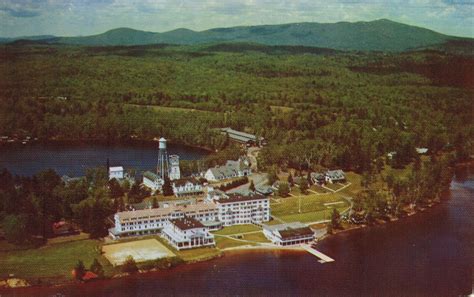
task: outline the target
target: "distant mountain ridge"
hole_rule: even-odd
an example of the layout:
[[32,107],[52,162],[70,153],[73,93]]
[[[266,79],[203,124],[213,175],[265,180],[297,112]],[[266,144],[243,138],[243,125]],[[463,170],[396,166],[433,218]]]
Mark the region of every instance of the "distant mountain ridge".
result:
[[463,38],[446,35],[424,28],[404,24],[385,19],[367,22],[309,23],[296,23],[276,25],[243,26],[224,28],[216,28],[203,31],[195,31],[183,28],[161,33],[148,32],[127,28],[117,28],[98,35],[75,37],[54,37],[48,36],[47,42],[54,43],[95,46],[145,45],[162,43],[185,45],[226,42],[247,42],[268,45],[305,46],[343,50],[372,51],[404,51],[417,48],[430,47],[445,43],[451,40],[473,40],[469,38]]

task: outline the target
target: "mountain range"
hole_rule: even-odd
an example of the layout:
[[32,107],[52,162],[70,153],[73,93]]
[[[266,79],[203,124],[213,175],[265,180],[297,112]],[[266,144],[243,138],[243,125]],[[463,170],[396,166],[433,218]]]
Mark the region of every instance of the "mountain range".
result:
[[404,24],[385,19],[366,22],[311,23],[296,23],[276,25],[243,26],[224,28],[216,28],[203,31],[195,31],[187,29],[178,29],[162,33],[149,32],[126,28],[117,28],[98,35],[71,37],[39,36],[10,39],[0,38],[0,42],[4,43],[22,40],[30,40],[38,42],[93,46],[119,46],[161,44],[171,44],[186,45],[212,43],[247,42],[268,45],[307,46],[343,50],[370,51],[392,51],[396,52],[424,48],[431,48],[452,41],[465,41],[472,45],[474,39],[449,36],[424,28]]

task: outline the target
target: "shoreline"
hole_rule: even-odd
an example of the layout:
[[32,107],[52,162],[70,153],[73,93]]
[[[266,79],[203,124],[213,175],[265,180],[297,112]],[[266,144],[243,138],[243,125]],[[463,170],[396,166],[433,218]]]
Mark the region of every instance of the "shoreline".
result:
[[[246,245],[221,249],[219,254],[204,258],[187,261],[174,267],[177,267],[197,263],[206,262],[229,255],[250,252],[267,252],[271,251],[292,252],[307,252],[300,245],[296,246],[288,246],[282,247],[266,243],[259,245]],[[351,224],[347,229],[338,230],[332,234],[326,234],[314,241],[317,245],[324,241],[334,237],[339,234],[348,234],[357,230],[369,230],[374,227],[388,225],[397,222],[404,222],[406,218],[412,217],[442,204],[446,200],[441,198],[433,200],[426,206],[422,208],[414,208],[411,212],[407,212],[404,216],[395,218],[388,221],[377,220],[373,225],[363,224],[359,225]],[[73,280],[61,281],[54,284],[50,284],[30,285],[27,278],[23,279],[19,276],[13,276],[12,278],[26,281],[29,285],[15,288],[3,287],[0,286],[0,292],[3,290],[9,290],[25,288],[42,287],[61,287],[71,285],[80,285],[90,283],[88,282],[81,282]],[[121,273],[105,277],[99,280],[102,281],[106,281],[121,278],[132,277],[141,274],[145,274],[162,271],[166,271],[168,269],[162,270],[154,268],[150,270],[141,270],[135,274]],[[454,167],[469,167],[474,165],[474,160],[458,164]],[[6,281],[10,278],[4,280],[0,280],[0,284],[4,281]]]
[[[221,249],[219,254],[209,257],[187,261],[174,267],[211,261],[223,257],[228,256],[233,257],[240,253],[262,252],[262,253],[274,251],[285,252],[293,252],[304,253],[308,252],[300,245],[294,246],[278,246],[267,243],[260,245],[246,245]],[[378,222],[372,225],[368,225],[364,224],[360,225],[353,225],[349,228],[338,231],[332,234],[326,234],[314,241],[317,245],[324,241],[334,237],[340,234],[348,234],[360,230],[368,230],[373,227],[388,225],[392,223],[405,221],[404,219],[411,217],[441,204],[441,200],[432,203],[430,207],[428,207],[414,211],[406,216],[382,223]],[[72,280],[61,281],[57,283],[51,284],[30,285],[27,278],[22,278],[19,276],[15,276],[10,279],[15,279],[24,281],[29,285],[20,287],[0,287],[0,290],[11,290],[25,288],[36,288],[48,287],[53,288],[58,287],[62,287],[70,285],[85,285],[93,281],[80,281]],[[147,270],[142,269],[138,272],[134,274],[124,273],[119,273],[99,279],[99,281],[107,281],[115,279],[133,277],[142,274],[146,274],[163,271],[167,271],[168,269],[161,270],[154,268],[153,269]],[[0,284],[3,281],[7,281],[8,279],[4,280],[0,280]]]
[[[149,139],[143,139],[133,138],[129,138],[117,139],[102,139],[100,138],[96,139],[92,138],[84,139],[41,139],[29,141],[29,142],[23,145],[21,141],[9,142],[0,142],[0,148],[17,147],[25,147],[31,145],[35,145],[39,144],[46,145],[86,145],[90,144],[109,145],[144,145],[149,146],[156,145],[158,148],[158,144],[157,140]],[[215,153],[215,149],[209,147],[196,145],[187,144],[183,142],[168,140],[168,144],[171,145],[183,146],[204,151],[209,155],[210,154]]]

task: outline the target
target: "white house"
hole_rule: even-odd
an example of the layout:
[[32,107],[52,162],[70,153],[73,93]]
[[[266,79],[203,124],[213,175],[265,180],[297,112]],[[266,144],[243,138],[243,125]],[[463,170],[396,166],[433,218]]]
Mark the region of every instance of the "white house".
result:
[[121,166],[116,166],[114,167],[110,167],[109,170],[109,180],[113,179],[114,178],[118,180],[123,179],[124,177],[124,168]]
[[203,188],[201,182],[194,178],[187,178],[183,179],[179,179],[172,182],[174,196],[178,197],[192,195],[198,195],[203,193]]
[[263,225],[263,233],[267,239],[268,239],[273,243],[280,246],[285,246],[299,244],[303,244],[308,243],[314,240],[315,236],[313,230],[307,226],[299,222],[290,223],[275,225]]
[[162,187],[164,182],[158,175],[152,172],[148,171],[147,171],[143,173],[143,184],[149,188],[153,191],[156,191],[161,190]]
[[191,217],[186,217],[182,218],[169,220],[162,231],[162,237],[166,239],[172,246],[179,250],[188,249],[206,246],[215,246],[214,235],[209,232],[209,228],[205,226],[197,220]]
[[418,148],[415,148],[417,153],[420,154],[426,154],[428,152],[428,148],[420,147],[416,147]]
[[214,226],[218,229],[222,224],[218,223],[218,209],[216,205],[212,203],[196,203],[198,204],[184,205],[169,205],[166,207],[119,212],[114,215],[114,220],[115,226],[109,230],[109,235],[114,239],[130,236],[153,234],[160,233],[168,221],[174,219],[182,218],[185,216],[192,217],[209,226]]
[[225,226],[244,224],[252,224],[250,223],[260,224],[264,222],[268,222],[270,219],[270,202],[268,197],[258,194],[251,194],[247,196],[243,196],[239,194],[228,194],[227,198],[222,198],[215,200],[218,210],[218,219]]
[[320,185],[325,183],[326,179],[325,174],[316,172],[311,172],[310,177],[313,184],[320,184]]
[[328,170],[325,175],[326,179],[326,182],[332,183],[341,182],[345,182],[346,178],[344,173],[343,171],[339,169],[340,170]]
[[247,176],[252,174],[249,161],[245,158],[240,158],[238,161],[228,160],[225,165],[221,166],[217,166],[212,168],[209,168],[206,172],[204,176],[208,181],[218,181],[233,178]]

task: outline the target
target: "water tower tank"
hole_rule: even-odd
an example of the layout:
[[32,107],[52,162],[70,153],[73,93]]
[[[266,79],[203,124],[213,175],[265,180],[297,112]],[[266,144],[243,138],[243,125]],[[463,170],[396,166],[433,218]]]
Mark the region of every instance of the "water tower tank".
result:
[[159,149],[162,150],[162,149],[165,150],[166,148],[166,139],[162,137],[162,138],[159,139]]

